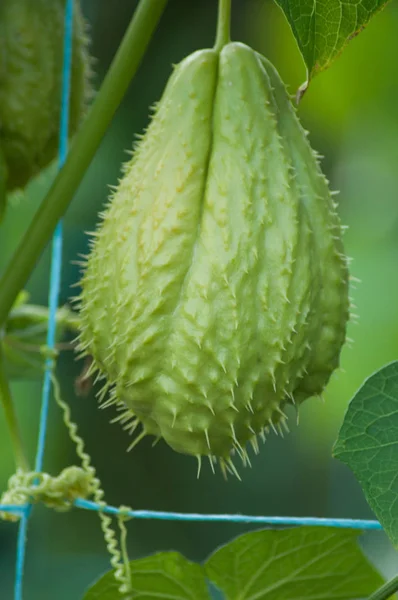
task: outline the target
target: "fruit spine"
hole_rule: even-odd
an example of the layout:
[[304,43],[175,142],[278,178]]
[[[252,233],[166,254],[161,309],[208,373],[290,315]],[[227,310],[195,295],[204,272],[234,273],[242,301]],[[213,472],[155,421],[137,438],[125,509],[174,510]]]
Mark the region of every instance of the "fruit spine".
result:
[[132,433],[140,422],[143,430],[132,445],[146,433],[164,439],[175,451],[210,459],[211,467],[218,458],[223,470],[236,471],[231,458],[235,451],[247,462],[246,442],[258,450],[257,435],[286,423],[283,406],[321,393],[338,363],[348,317],[348,275],[336,206],[278,73],[266,59],[242,43],[228,43],[221,49],[200,50],[185,59],[175,69],[144,138],[139,142],[93,238],[82,282],[80,352],[93,356],[93,367],[107,382],[104,390],[111,389],[107,404],[116,403],[120,411],[118,419]]

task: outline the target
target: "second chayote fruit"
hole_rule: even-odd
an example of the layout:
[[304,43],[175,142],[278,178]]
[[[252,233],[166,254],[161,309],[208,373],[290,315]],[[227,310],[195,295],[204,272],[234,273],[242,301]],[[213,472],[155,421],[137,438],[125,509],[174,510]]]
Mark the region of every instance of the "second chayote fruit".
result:
[[[58,151],[61,107],[61,95],[63,72],[65,0],[1,0],[0,7],[0,216],[5,204],[5,193],[20,188],[24,188],[28,182],[54,159]],[[90,60],[87,48],[88,40],[80,7],[80,0],[74,0],[72,62],[69,125],[69,133],[73,134],[78,127],[84,114],[91,91],[90,80]]]

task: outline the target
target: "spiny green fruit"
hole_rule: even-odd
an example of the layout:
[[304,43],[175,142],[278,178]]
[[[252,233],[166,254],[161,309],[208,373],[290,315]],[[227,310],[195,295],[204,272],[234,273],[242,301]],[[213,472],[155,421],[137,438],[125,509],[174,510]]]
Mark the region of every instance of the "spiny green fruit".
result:
[[[64,27],[65,0],[1,0],[0,7],[0,153],[4,156],[7,170],[0,173],[7,190],[24,187],[32,177],[51,162],[57,154],[60,123]],[[70,111],[70,135],[75,132],[84,113],[90,92],[90,61],[87,49],[88,40],[79,0],[75,0],[74,9]]]
[[[29,295],[23,290],[19,295],[6,321],[3,331],[0,331],[0,345],[2,354],[4,358],[5,369],[8,377],[14,380],[34,380],[42,377],[45,364],[47,358],[52,358],[46,345],[49,316],[49,311],[47,307],[40,306],[29,303]],[[58,309],[56,314],[57,334],[56,340],[57,344],[61,341],[67,331],[76,334],[77,330],[77,316],[65,306]]]
[[349,309],[347,263],[342,247],[340,222],[328,186],[276,69],[264,58],[242,43],[229,43],[220,50],[198,50],[176,67],[147,131],[135,151],[95,233],[82,281],[80,351],[93,356],[93,370],[97,369],[112,391],[106,404],[116,403],[121,412],[118,418],[132,433],[140,422],[143,433],[162,438],[176,451],[200,457],[208,455],[211,466],[218,458],[224,470],[236,471],[230,456],[236,451],[247,462],[246,442],[250,441],[257,452],[257,435],[285,424],[284,406],[321,393],[339,362],[340,351],[344,342]]

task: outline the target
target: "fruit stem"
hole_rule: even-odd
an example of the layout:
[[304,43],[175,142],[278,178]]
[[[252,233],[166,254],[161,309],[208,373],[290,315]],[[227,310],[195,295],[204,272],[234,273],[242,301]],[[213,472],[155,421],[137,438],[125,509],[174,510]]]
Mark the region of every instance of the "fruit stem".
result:
[[57,223],[63,215],[72,199],[131,81],[137,70],[152,36],[167,4],[167,0],[140,0],[120,46],[88,115],[80,130],[76,135],[64,166],[59,172],[46,196],[42,202],[29,227],[10,261],[0,283],[0,328],[4,323],[19,292],[25,285],[39,258],[50,238]]
[[219,52],[223,47],[231,41],[230,35],[231,15],[231,0],[219,0],[218,17],[216,38],[215,45],[215,50]]
[[386,583],[370,596],[369,596],[368,600],[386,600],[391,597],[394,593],[398,591],[398,575]]
[[7,378],[5,374],[2,354],[0,350],[0,400],[3,406],[6,420],[10,436],[14,454],[15,461],[17,469],[25,471],[29,470],[28,462],[25,456],[22,440],[16,415]]

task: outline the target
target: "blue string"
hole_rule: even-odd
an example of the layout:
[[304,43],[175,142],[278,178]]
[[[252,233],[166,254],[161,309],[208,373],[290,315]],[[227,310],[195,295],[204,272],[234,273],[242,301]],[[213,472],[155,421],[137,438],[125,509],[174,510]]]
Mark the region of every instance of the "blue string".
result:
[[17,547],[16,572],[15,582],[14,593],[15,600],[22,600],[23,590],[23,576],[25,559],[26,543],[28,522],[30,513],[29,507],[27,507],[20,521],[18,532]]
[[[381,524],[375,520],[344,519],[306,517],[289,517],[267,516],[244,515],[238,514],[216,514],[186,513],[144,510],[132,510],[127,512],[122,511],[122,515],[126,514],[132,518],[200,522],[254,523],[263,524],[267,524],[275,526],[285,525],[316,526],[363,529],[371,530],[374,529],[382,529]],[[112,506],[101,507],[95,503],[87,500],[80,499],[75,501],[75,506],[83,509],[97,511],[102,510],[108,514],[117,515],[121,513],[120,509]]]
[[[61,168],[66,160],[68,145],[70,87],[70,76],[72,57],[73,0],[68,0],[66,7],[63,70],[63,83],[61,103],[61,112],[59,142],[59,167]],[[56,331],[56,315],[59,303],[61,278],[62,256],[63,230],[62,222],[59,222],[55,230],[52,243],[52,252],[50,276],[49,305],[49,317],[47,337],[47,347],[54,350]],[[42,472],[47,430],[51,382],[52,360],[47,359],[42,394],[42,400],[38,442],[35,467],[36,472]]]
[[10,513],[14,515],[19,517],[23,516],[26,512],[27,508],[30,505],[0,505],[0,512]]
[[[67,156],[69,121],[69,107],[71,80],[72,46],[73,18],[73,0],[67,0],[65,8],[63,62],[61,104],[59,140],[59,169],[63,166]],[[49,297],[49,318],[47,338],[47,346],[51,349],[55,347],[56,324],[56,314],[59,301],[62,259],[62,248],[63,230],[61,221],[57,226],[53,237]],[[37,472],[42,471],[48,420],[49,404],[51,385],[51,377],[52,361],[47,359],[43,385],[39,432],[35,468]],[[14,593],[15,600],[22,600],[27,527],[31,509],[28,504],[19,525]]]
[[[274,526],[314,526],[357,529],[366,530],[383,530],[382,525],[376,520],[341,518],[292,517],[265,516],[234,514],[217,514],[187,513],[145,510],[140,510],[122,511],[116,507],[107,505],[105,507],[94,502],[82,499],[74,501],[77,508],[99,512],[99,511],[116,516],[120,514],[127,515],[135,519],[176,521],[195,522],[220,522],[254,524],[266,524]],[[5,506],[0,505],[0,512],[6,512],[18,515],[24,514],[29,505],[19,506],[13,506],[9,505]]]

